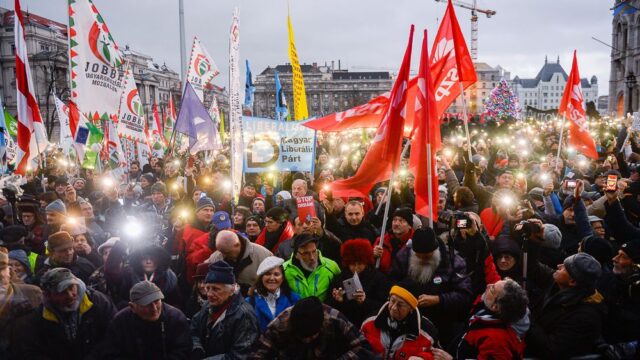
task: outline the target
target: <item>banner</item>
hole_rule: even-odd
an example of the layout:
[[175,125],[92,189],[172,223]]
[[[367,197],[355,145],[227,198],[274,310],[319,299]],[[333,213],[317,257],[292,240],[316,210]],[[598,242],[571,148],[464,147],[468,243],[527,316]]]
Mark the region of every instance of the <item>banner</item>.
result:
[[230,117],[231,155],[231,178],[233,186],[232,193],[233,197],[238,198],[242,183],[243,139],[242,106],[240,98],[239,34],[239,13],[238,8],[235,8],[230,32],[229,55],[229,102],[230,108],[229,113]]
[[118,113],[118,120],[117,133],[119,137],[137,142],[146,142],[144,110],[133,75],[129,66],[127,66],[123,81],[123,91],[120,101],[120,105]]
[[69,119],[69,109],[58,97],[54,95],[54,100],[56,107],[56,111],[58,118],[60,130],[59,148],[61,148],[66,156],[69,156],[70,151],[74,141],[71,130]]
[[307,103],[304,81],[296,50],[293,30],[289,14],[287,18],[289,45],[288,51],[291,63],[293,78],[294,120],[305,120],[309,117]]
[[123,61],[119,50],[102,17],[91,0],[69,0],[69,55],[71,67],[71,100],[81,109],[87,113],[92,121],[99,119],[109,121],[110,116],[117,113],[121,90],[119,74],[116,68],[122,65]]
[[296,122],[285,122],[269,119],[250,117],[243,117],[243,123],[246,133],[246,149],[244,159],[244,172],[249,173],[258,173],[271,171],[275,168],[279,171],[308,171],[312,172],[315,160],[315,131],[305,127]]
[[191,84],[202,103],[204,96],[203,94],[204,88],[213,78],[219,74],[219,70],[212,58],[202,45],[197,37],[194,37],[189,64],[187,71],[187,81]]

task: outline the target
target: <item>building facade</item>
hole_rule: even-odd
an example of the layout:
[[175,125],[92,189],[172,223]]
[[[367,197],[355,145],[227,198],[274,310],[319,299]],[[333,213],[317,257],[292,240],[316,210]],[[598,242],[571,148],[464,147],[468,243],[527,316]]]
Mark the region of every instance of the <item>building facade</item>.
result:
[[[609,88],[608,110],[611,115],[622,116],[626,113],[638,111],[640,91],[638,84],[638,76],[640,73],[640,11],[634,11],[628,14],[627,11],[621,11],[613,16],[612,25],[611,56]],[[630,1],[624,1],[635,8],[640,8],[640,0],[632,0]],[[619,0],[615,0],[614,7],[621,4],[623,1]]]
[[[66,102],[70,95],[67,25],[33,14],[24,12],[25,28],[25,36],[35,94],[47,132],[51,141],[57,141],[59,137],[59,126],[53,94]],[[147,114],[152,114],[152,106],[154,102],[159,105],[159,110],[165,108],[171,92],[178,103],[181,95],[181,86],[178,73],[169,69],[164,65],[158,66],[151,57],[134,51],[127,46],[123,52],[124,57],[130,61],[138,89]],[[0,95],[5,109],[12,114],[17,113],[15,67],[14,11],[0,7]]]
[[[467,105],[467,110],[469,115],[481,114],[484,110],[483,100],[489,97],[491,92],[498,84],[503,79],[510,81],[510,73],[504,69],[499,65],[493,67],[485,63],[473,63],[478,77],[477,82],[465,90],[464,95],[465,101]],[[462,98],[458,97],[451,105],[446,112],[453,113],[463,113],[463,107]]]
[[[528,106],[541,110],[553,110],[559,107],[567,81],[568,75],[560,64],[559,58],[554,62],[549,62],[545,56],[545,62],[535,78],[521,78],[517,75],[512,82],[512,89],[515,95],[519,98],[520,105],[524,110]],[[598,84],[596,76],[592,76],[590,80],[583,78],[581,80],[581,87],[583,94],[585,110],[587,102],[592,102],[597,105],[598,97]]]
[[[352,72],[331,66],[318,66],[317,63],[301,65],[306,91],[308,111],[310,117],[318,117],[345,110],[365,103],[377,96],[391,89],[394,80],[389,72]],[[292,71],[290,63],[273,67],[268,67],[257,76],[254,82],[256,88],[253,109],[254,116],[269,118],[275,118],[276,93],[275,86],[275,73],[276,69],[285,94],[290,114],[294,114],[293,101]]]

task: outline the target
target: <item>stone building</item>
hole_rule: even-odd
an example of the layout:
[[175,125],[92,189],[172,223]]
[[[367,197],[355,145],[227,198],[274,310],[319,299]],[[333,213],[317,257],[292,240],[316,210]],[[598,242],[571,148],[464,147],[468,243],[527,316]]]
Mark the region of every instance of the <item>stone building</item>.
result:
[[[474,115],[484,112],[483,100],[489,97],[490,93],[502,79],[510,81],[510,73],[504,69],[499,65],[493,67],[485,63],[479,62],[474,64],[478,79],[477,82],[468,88],[464,92],[467,109],[469,115]],[[463,113],[463,106],[461,98],[458,96],[448,109],[447,112],[452,113]]]
[[[609,88],[608,109],[609,113],[622,117],[625,113],[638,111],[640,100],[640,90],[637,83],[640,72],[640,11],[630,11],[629,15],[626,11],[621,11],[613,16],[612,25],[611,56]],[[640,8],[640,0],[625,1],[636,9]],[[620,5],[623,1],[617,0],[613,3],[614,7]]]

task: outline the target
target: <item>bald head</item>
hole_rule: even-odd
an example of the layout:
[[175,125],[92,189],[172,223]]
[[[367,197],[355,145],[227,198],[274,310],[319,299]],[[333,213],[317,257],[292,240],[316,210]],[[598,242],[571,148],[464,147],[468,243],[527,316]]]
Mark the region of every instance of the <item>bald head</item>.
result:
[[225,260],[229,262],[235,262],[240,255],[241,251],[241,242],[237,234],[231,231],[227,230],[222,230],[217,234],[216,239],[216,250],[220,252]]
[[306,195],[307,191],[308,190],[306,181],[301,179],[298,179],[293,181],[292,186],[292,196],[295,198],[301,197]]

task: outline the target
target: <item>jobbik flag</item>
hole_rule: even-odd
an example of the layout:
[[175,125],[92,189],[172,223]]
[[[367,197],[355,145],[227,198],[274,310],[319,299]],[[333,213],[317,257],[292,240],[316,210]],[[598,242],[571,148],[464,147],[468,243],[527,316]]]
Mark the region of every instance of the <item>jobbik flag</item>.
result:
[[139,94],[133,75],[129,66],[127,66],[123,81],[123,91],[121,96],[118,114],[118,118],[117,135],[125,139],[137,142],[146,142],[144,109]]
[[71,100],[95,122],[100,119],[107,121],[117,113],[120,97],[120,76],[117,68],[123,64],[122,56],[103,18],[91,0],[69,0],[68,6],[69,16],[69,54],[71,69]]
[[187,81],[191,84],[199,99],[203,101],[204,88],[213,78],[219,74],[219,70],[212,58],[203,46],[198,38],[194,36],[191,52],[191,54],[187,71]]
[[287,18],[288,34],[289,44],[288,51],[292,69],[293,81],[293,94],[294,116],[294,120],[304,120],[309,118],[304,80],[298,58],[290,15],[288,14]]
[[17,115],[17,140],[16,169],[14,173],[24,175],[30,166],[30,164],[48,145],[46,133],[36,98],[29,64],[25,34],[24,21],[19,0],[15,0],[14,27],[15,51],[15,64]]
[[288,122],[245,116],[243,122],[245,132],[244,171],[248,173],[259,173],[273,171],[312,171],[315,157],[315,131],[303,126],[298,122]]
[[587,118],[584,108],[584,101],[577,61],[576,51],[574,49],[572,68],[568,79],[566,85],[558,112],[559,116],[563,116],[569,121],[568,138],[568,143],[578,151],[591,158],[597,159],[598,155],[594,141],[589,131]]
[[374,184],[386,180],[393,169],[397,169],[400,159],[400,155],[405,118],[407,111],[408,87],[411,57],[414,27],[412,24],[409,39],[402,63],[395,82],[391,91],[390,104],[379,125],[372,143],[355,175],[350,178],[333,182],[331,186],[334,196],[341,197],[366,197]]
[[[452,3],[450,0],[430,52],[431,74],[434,84],[436,107],[436,115],[439,120],[450,105],[460,94],[460,82],[464,90],[477,81],[477,75],[462,32],[458,23]],[[363,104],[350,109],[305,122],[305,126],[325,132],[335,132],[358,128],[376,127],[386,112],[390,102],[389,97],[391,93],[387,92]],[[418,76],[409,81],[407,113],[406,117],[405,136],[409,136],[415,116],[415,104]]]
[[243,157],[242,153],[243,149],[243,134],[242,111],[242,104],[240,98],[240,72],[239,41],[239,10],[235,7],[230,30],[229,45],[229,112],[230,118],[231,162],[231,175],[233,187],[231,192],[236,199],[239,195],[242,182]]
[[192,155],[199,151],[219,149],[217,141],[216,130],[210,116],[198,98],[191,84],[187,82],[176,122],[175,131],[189,137],[189,150]]

